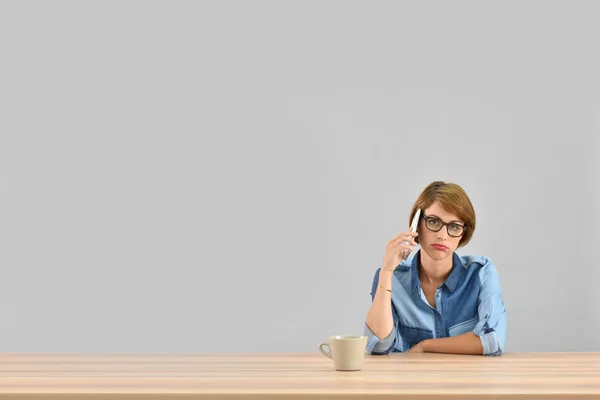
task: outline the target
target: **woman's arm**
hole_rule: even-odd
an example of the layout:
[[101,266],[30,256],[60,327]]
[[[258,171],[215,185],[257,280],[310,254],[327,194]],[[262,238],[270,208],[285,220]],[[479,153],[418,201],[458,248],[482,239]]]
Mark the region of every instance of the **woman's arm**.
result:
[[[392,282],[395,270],[404,259],[407,251],[412,251],[417,244],[414,240],[418,233],[410,231],[408,232],[402,232],[389,241],[387,244],[382,267],[375,276],[373,284],[372,293],[373,298],[371,307],[366,318],[366,330],[369,337],[369,342],[375,342],[375,340],[383,341],[391,347],[392,343],[392,336],[396,335],[395,328],[395,318],[392,307]],[[367,348],[370,347],[368,343]]]
[[387,354],[392,351],[393,347],[402,348],[402,339],[396,328],[398,317],[392,304],[391,293],[385,289],[391,288],[392,282],[392,277],[387,275],[389,273],[393,275],[393,273],[380,268],[375,274],[371,291],[371,295],[373,303],[365,321],[365,334],[368,338],[366,349],[367,354],[380,355]]
[[457,336],[444,338],[430,339],[425,340],[410,349],[408,352],[428,352],[441,353],[458,354],[479,355],[483,355],[483,347],[480,338],[471,331]]
[[393,273],[382,268],[379,273],[379,278],[372,304],[366,318],[366,324],[374,335],[380,340],[388,337],[394,327],[394,322],[392,312],[391,292],[392,288],[392,281]]

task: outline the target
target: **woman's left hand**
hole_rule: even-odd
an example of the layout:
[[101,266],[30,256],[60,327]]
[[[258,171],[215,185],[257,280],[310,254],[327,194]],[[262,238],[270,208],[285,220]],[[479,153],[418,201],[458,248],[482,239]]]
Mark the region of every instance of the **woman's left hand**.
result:
[[424,353],[423,342],[419,342],[419,343],[412,347],[406,352],[408,353]]

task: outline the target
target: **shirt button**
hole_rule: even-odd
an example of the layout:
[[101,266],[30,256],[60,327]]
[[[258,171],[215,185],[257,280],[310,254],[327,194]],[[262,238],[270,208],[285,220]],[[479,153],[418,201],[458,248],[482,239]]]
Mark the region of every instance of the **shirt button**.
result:
[[441,316],[440,318],[440,315],[437,315],[437,319],[440,320]]

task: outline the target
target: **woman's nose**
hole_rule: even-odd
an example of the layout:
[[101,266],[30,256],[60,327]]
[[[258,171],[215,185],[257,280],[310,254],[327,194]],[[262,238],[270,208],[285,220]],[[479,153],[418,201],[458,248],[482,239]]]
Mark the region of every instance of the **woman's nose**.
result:
[[438,233],[438,239],[443,240],[447,240],[448,236],[447,231],[445,227],[443,227]]

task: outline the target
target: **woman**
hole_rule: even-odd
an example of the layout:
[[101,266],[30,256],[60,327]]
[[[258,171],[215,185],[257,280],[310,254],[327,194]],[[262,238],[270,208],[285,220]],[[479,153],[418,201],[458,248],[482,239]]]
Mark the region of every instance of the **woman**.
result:
[[[459,185],[437,181],[426,187],[414,204],[409,221],[413,219],[418,209],[422,211],[416,232],[402,232],[388,242],[383,264],[376,272],[371,290],[372,304],[366,319],[365,333],[368,337],[367,352],[371,354],[386,354],[390,352],[428,352],[465,354],[501,355],[504,348],[506,332],[506,312],[502,298],[498,274],[491,260],[487,257],[460,256],[455,253],[456,249],[467,244],[474,233],[476,218],[471,201]],[[420,248],[413,257],[406,259],[407,254],[419,243]]]

